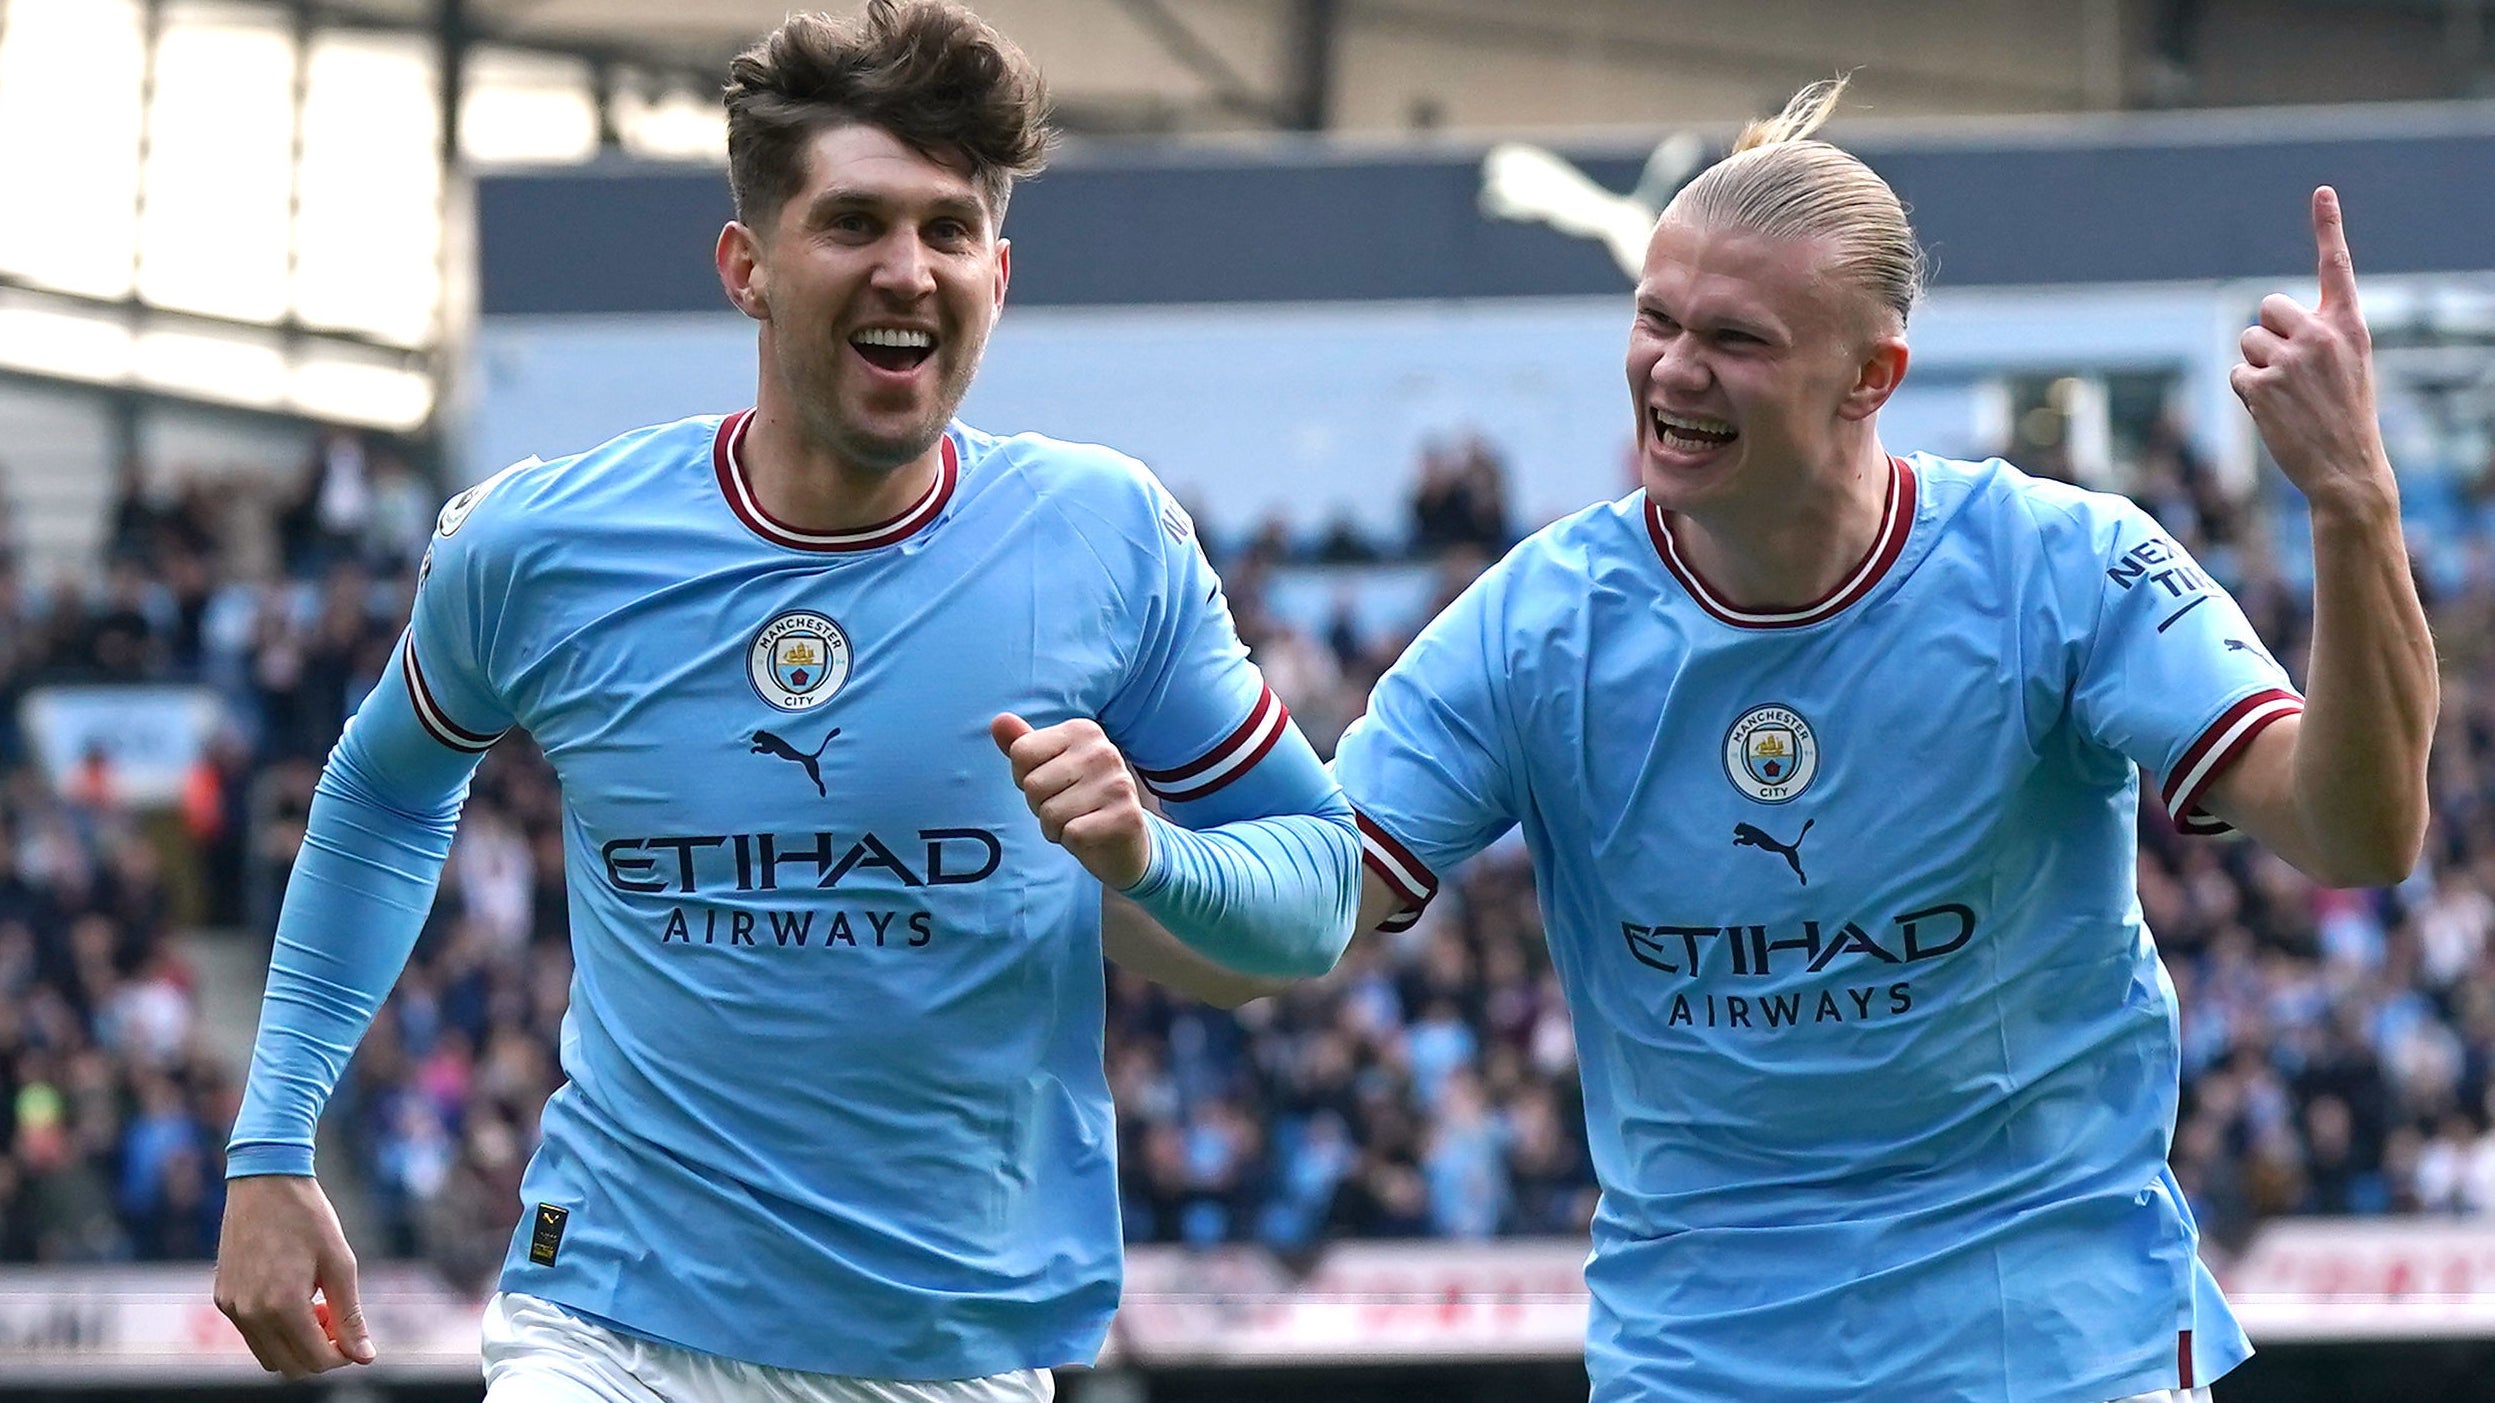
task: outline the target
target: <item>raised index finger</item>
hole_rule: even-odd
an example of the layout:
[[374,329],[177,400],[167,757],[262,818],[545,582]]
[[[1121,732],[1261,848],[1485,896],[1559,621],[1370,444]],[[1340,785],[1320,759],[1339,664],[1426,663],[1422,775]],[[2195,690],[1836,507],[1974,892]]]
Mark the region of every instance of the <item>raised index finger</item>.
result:
[[2312,201],[2312,214],[2318,255],[2319,311],[2325,314],[2356,311],[2357,291],[2352,258],[2345,236],[2343,215],[2336,191],[2330,185],[2316,188]]

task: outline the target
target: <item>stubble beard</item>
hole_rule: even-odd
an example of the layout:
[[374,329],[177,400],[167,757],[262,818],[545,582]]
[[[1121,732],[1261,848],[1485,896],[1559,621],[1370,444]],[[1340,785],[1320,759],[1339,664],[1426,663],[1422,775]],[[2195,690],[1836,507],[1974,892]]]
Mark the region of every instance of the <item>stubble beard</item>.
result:
[[917,462],[937,444],[967,393],[984,350],[983,336],[956,356],[939,352],[946,362],[939,366],[934,402],[925,415],[889,432],[870,428],[843,410],[839,357],[852,353],[844,343],[833,343],[792,363],[785,353],[781,355],[783,380],[793,391],[797,411],[809,438],[854,468],[883,477]]

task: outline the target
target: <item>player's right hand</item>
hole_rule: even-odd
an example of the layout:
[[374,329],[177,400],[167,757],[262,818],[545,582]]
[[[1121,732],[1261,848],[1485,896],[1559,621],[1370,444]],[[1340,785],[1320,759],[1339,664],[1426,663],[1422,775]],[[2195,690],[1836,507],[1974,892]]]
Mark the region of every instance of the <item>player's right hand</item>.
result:
[[292,1381],[351,1364],[370,1363],[377,1357],[360,1305],[356,1263],[329,1199],[310,1175],[263,1175],[229,1181],[213,1289],[215,1304],[236,1325],[261,1366]]
[[1019,715],[999,714],[990,725],[992,740],[1011,763],[1014,780],[1040,823],[1044,837],[1069,851],[1108,889],[1121,892],[1143,879],[1153,851],[1140,793],[1123,757],[1095,720],[1080,718],[1036,730]]

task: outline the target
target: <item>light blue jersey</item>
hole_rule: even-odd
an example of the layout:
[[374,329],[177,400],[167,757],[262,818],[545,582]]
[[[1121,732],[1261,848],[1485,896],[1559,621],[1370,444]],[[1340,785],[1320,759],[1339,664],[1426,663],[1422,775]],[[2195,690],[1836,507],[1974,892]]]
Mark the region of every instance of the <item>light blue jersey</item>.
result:
[[2175,1003],[2134,891],[2137,766],[2188,830],[2217,831],[2200,797],[2259,730],[2302,704],[2237,607],[2150,518],[2125,501],[2028,478],[2002,463],[1897,460],[1879,543],[1834,594],[1807,608],[1756,614],[1726,604],[1676,554],[1669,520],[1640,494],[1564,519],[1516,548],[1435,621],[1379,684],[1368,715],[1343,738],[1336,769],[1360,814],[1370,865],[1417,909],[1449,868],[1520,824],[1537,873],[1551,956],[1571,1002],[1598,1179],[1588,1360],[1598,1403],[2090,1403],[2211,1381],[2250,1352],[2196,1251],[2196,1228],[2165,1163],[2179,1086]]
[[[281,925],[269,1010],[233,1152],[234,1173],[309,1172],[312,1117],[407,951],[353,927],[355,914],[388,905],[421,915],[474,757],[512,726],[531,732],[561,780],[575,972],[560,1052],[568,1082],[549,1101],[501,1285],[669,1343],[765,1365],[876,1378],[947,1379],[1093,1359],[1119,1295],[1119,1247],[1110,1099],[1104,1079],[1099,884],[1041,833],[987,727],[1003,711],[1043,726],[1095,717],[1183,825],[1329,814],[1340,830],[1342,890],[1355,874],[1349,808],[1244,651],[1187,515],[1138,464],[1103,449],[951,428],[928,494],[889,523],[813,534],[772,521],[747,487],[740,415],[653,427],[567,461],[521,464],[452,500],[431,547],[395,684],[377,688],[333,758]],[[405,826],[405,849],[359,858],[357,825]]]

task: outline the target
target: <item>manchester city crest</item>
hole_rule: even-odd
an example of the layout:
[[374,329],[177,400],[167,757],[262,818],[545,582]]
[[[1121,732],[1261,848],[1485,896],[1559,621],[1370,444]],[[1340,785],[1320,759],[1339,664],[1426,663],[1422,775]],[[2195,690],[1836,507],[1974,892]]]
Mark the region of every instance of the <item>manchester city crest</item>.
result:
[[446,502],[437,516],[436,533],[443,538],[456,533],[480,503],[508,478],[528,468],[541,465],[541,461],[532,454],[460,492]]
[[1762,803],[1781,804],[1799,796],[1815,778],[1819,757],[1817,740],[1808,722],[1797,712],[1783,705],[1768,704],[1750,708],[1732,724],[1725,741],[1724,762],[1728,778],[1747,796]]
[[775,708],[789,712],[805,712],[827,701],[841,688],[851,669],[852,648],[841,627],[827,616],[809,611],[790,611],[779,614],[762,627],[749,648],[748,677],[758,696]]

